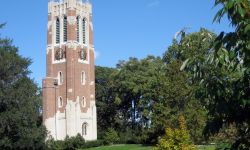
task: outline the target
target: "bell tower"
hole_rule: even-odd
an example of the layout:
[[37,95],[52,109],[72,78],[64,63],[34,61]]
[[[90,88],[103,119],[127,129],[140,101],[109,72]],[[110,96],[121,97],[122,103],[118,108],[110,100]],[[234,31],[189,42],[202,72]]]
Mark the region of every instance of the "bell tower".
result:
[[43,122],[49,132],[49,136],[53,137],[56,140],[63,140],[67,135],[70,137],[78,134],[82,135],[85,140],[97,140],[97,124],[95,98],[95,75],[93,35],[92,12],[92,4],[87,0],[49,0],[48,5],[48,22],[47,45],[47,53],[46,57],[47,61],[46,68],[46,77],[43,81]]

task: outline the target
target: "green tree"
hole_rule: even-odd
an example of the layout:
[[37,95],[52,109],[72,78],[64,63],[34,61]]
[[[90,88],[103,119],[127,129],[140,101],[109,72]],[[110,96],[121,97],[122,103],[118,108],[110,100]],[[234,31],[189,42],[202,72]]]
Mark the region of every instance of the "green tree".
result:
[[119,122],[117,119],[117,113],[118,107],[115,97],[116,96],[112,88],[111,83],[112,79],[111,77],[115,70],[114,68],[96,66],[95,70],[96,76],[95,75],[96,85],[96,94],[97,110],[98,134],[98,138],[103,138],[104,134],[109,127],[115,128],[118,126]]
[[4,39],[0,38],[0,149],[43,149],[45,145],[46,130],[42,125],[41,119],[40,104],[40,100],[39,91],[36,84],[27,76],[30,72],[28,68],[31,62],[31,60],[18,55],[18,48],[12,45],[11,39]]
[[[207,107],[209,111],[209,119],[207,125],[206,132],[208,136],[219,132],[222,127],[228,126],[233,123],[235,123],[238,131],[238,137],[230,149],[249,149],[250,145],[250,129],[249,131],[250,123],[249,117],[250,115],[250,33],[250,0],[216,0],[214,5],[223,5],[216,15],[214,21],[218,21],[226,14],[235,30],[229,33],[222,32],[215,40],[214,45],[206,59],[203,63],[199,64],[195,62],[196,58],[192,57],[186,61],[187,65],[186,69],[192,72],[196,80],[200,80],[201,91],[199,92],[207,102]],[[185,62],[182,66],[186,66]]]
[[112,128],[108,128],[106,132],[105,133],[104,139],[104,143],[110,145],[114,144],[119,141],[119,137],[116,131]]
[[156,120],[162,120],[159,125],[166,125],[169,127],[175,126],[172,124],[179,118],[175,117],[181,114],[185,114],[185,118],[187,119],[187,125],[190,130],[190,133],[193,141],[197,143],[204,141],[203,135],[203,131],[207,117],[207,111],[204,107],[204,101],[200,100],[199,96],[196,92],[200,87],[198,83],[190,78],[192,74],[186,71],[180,70],[181,67],[187,58],[192,57],[197,58],[194,60],[198,63],[202,63],[206,59],[205,57],[209,52],[212,46],[212,43],[215,38],[215,34],[205,29],[201,28],[199,32],[190,33],[188,34],[181,31],[180,38],[176,37],[173,41],[172,45],[168,49],[163,56],[163,60],[166,64],[166,75],[168,78],[168,85],[164,88],[166,88],[165,95],[165,99],[161,103],[157,103],[155,107],[159,107],[156,113]]
[[179,126],[179,128],[172,129],[170,128],[166,128],[164,137],[159,138],[159,139],[158,143],[155,149],[156,150],[193,150],[197,149],[195,147],[192,143],[186,126],[186,122],[184,117],[182,116],[180,116],[178,120]]
[[160,57],[148,56],[147,58],[140,60],[136,58],[131,58],[126,62],[124,61],[119,63],[117,71],[113,75],[113,86],[114,91],[118,94],[117,96],[120,100],[119,111],[120,117],[123,118],[124,125],[123,130],[124,128],[127,133],[126,129],[132,129],[133,137],[137,137],[141,138],[145,131],[151,128],[152,114],[153,105],[158,98],[160,94],[162,87],[161,85],[164,83],[161,77],[166,77],[160,74],[161,67],[163,63]]

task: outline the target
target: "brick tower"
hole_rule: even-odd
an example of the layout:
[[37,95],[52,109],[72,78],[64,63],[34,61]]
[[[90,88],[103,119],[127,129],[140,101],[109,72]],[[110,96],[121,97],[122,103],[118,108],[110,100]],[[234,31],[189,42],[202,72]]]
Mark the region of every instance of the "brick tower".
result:
[[79,134],[83,136],[85,140],[97,140],[97,125],[95,99],[95,82],[94,59],[93,31],[92,18],[92,6],[88,0],[49,0],[48,5],[48,17],[47,64],[46,77],[43,81],[43,122],[49,132],[49,136],[53,137],[56,140],[63,140],[67,135],[70,137]]

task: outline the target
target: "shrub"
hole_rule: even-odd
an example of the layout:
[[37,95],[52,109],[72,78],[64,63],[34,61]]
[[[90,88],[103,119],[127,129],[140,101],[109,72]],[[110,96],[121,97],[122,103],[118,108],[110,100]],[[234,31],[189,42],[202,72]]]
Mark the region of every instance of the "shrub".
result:
[[179,119],[179,128],[176,129],[166,128],[165,135],[159,139],[158,143],[155,149],[156,150],[194,150],[196,149],[194,145],[192,143],[190,139],[188,131],[187,131],[185,118],[182,116],[180,116]]
[[119,133],[119,139],[118,143],[121,144],[139,144],[143,143],[141,141],[141,137],[139,136],[137,135],[139,134],[133,133],[132,129],[127,129],[124,131]]
[[64,146],[64,141],[56,141],[52,138],[50,138],[50,139],[46,141],[46,145],[48,150],[63,150]]
[[84,146],[85,142],[84,138],[79,134],[77,136],[69,138],[68,135],[66,138],[64,142],[64,149],[67,150],[72,150],[76,149],[81,148]]
[[47,149],[52,150],[73,150],[81,148],[83,148],[85,144],[85,141],[83,137],[79,134],[78,135],[74,137],[70,137],[70,138],[67,136],[64,141],[55,141],[55,140],[51,138],[52,139],[47,140],[46,145],[47,145]]
[[117,142],[118,140],[119,142],[119,137],[117,133],[113,128],[109,128],[105,134],[104,139],[104,143],[110,145],[111,145]]
[[97,140],[95,141],[90,141],[86,142],[84,146],[80,148],[89,148],[103,146],[104,145],[104,141],[102,140]]

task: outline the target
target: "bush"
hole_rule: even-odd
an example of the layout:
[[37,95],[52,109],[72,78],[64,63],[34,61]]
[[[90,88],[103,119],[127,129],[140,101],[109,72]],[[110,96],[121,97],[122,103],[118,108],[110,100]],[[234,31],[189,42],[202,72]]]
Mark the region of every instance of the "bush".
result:
[[80,148],[89,148],[103,146],[104,145],[104,141],[102,140],[97,140],[95,141],[90,141],[86,142],[84,146]]
[[185,120],[183,116],[180,116],[179,119],[179,128],[176,129],[166,128],[165,134],[163,137],[159,138],[159,140],[157,145],[156,150],[194,150],[196,149],[194,145],[192,143],[190,139],[189,134],[186,128],[186,124]]
[[51,138],[52,139],[47,140],[46,145],[47,145],[47,149],[52,150],[73,150],[81,148],[83,148],[85,144],[85,141],[83,137],[79,134],[77,136],[69,138],[68,136],[66,137],[64,141],[55,141],[55,140]]
[[46,145],[48,150],[63,150],[64,148],[64,141],[55,141],[55,140],[51,138],[52,139],[50,139],[46,141]]
[[104,143],[106,144],[111,145],[119,141],[119,137],[117,133],[113,128],[109,128],[105,134],[104,139]]
[[118,143],[121,144],[141,144],[141,141],[139,136],[134,133],[133,133],[132,129],[127,129],[124,131],[119,133],[119,139]]
[[84,146],[85,142],[84,138],[79,134],[77,136],[69,138],[68,135],[66,138],[64,142],[64,149],[67,150],[74,150],[80,148],[82,148]]

